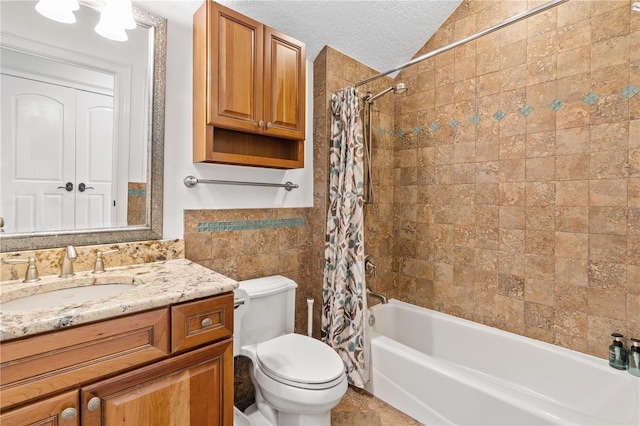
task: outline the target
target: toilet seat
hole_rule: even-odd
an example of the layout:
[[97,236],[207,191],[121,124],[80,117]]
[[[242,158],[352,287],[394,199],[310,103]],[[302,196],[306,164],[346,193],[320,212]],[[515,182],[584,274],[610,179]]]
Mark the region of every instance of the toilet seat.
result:
[[289,333],[257,345],[255,350],[258,367],[268,377],[278,382],[303,389],[327,389],[338,385],[345,379],[343,362],[337,353],[327,345],[310,337],[293,333]]

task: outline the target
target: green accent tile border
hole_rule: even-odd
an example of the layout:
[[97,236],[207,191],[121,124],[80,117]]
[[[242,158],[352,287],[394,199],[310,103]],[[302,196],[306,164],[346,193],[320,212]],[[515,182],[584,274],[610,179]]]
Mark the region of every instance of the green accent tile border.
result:
[[280,228],[306,226],[306,219],[302,217],[296,218],[273,219],[257,220],[235,221],[205,222],[198,223],[197,233],[219,232],[238,231],[263,229],[276,228]]
[[147,195],[146,190],[136,189],[129,189],[128,192],[128,196],[139,197],[144,197]]

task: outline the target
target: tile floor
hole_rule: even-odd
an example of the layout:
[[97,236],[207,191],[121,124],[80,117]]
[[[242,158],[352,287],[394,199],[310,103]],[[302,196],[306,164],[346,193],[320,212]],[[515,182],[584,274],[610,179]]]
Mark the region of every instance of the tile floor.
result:
[[348,390],[340,403],[332,410],[331,417],[331,426],[381,426],[422,425],[418,421],[399,411],[365,391],[355,387],[349,386]]

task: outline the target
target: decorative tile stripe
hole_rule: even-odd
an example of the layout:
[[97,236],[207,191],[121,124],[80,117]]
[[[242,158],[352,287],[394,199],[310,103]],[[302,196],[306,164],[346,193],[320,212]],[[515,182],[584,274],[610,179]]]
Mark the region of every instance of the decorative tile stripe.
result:
[[525,117],[527,117],[533,110],[532,106],[526,105],[520,109],[519,112]]
[[264,229],[275,228],[282,228],[291,227],[306,226],[306,219],[302,217],[297,218],[274,219],[262,220],[232,221],[210,222],[198,222],[197,233],[217,232],[238,231]]
[[[632,84],[629,84],[619,93],[629,100],[640,92],[640,88]],[[589,92],[581,99],[585,104],[592,106],[598,102],[600,98],[596,93]],[[548,106],[556,112],[566,105],[561,99],[554,98]],[[533,107],[527,104],[517,110],[522,116],[527,117],[535,111]],[[496,121],[502,121],[508,114],[499,108],[492,116]],[[468,119],[472,124],[476,125],[480,123],[481,119],[480,113],[476,113]],[[432,122],[427,128],[434,133],[440,129],[441,125],[436,122]],[[424,129],[419,123],[410,131],[415,135],[419,135]],[[456,118],[452,118],[448,125],[455,130],[461,124]],[[397,131],[397,136],[402,137],[409,133],[402,128]],[[386,131],[389,137],[394,137],[394,129]],[[378,127],[378,134],[384,133],[383,127]],[[428,124],[422,124],[426,127]]]
[[557,99],[554,99],[549,106],[551,109],[557,112],[564,104],[563,102]]
[[128,192],[128,196],[137,197],[144,197],[148,194],[146,194],[146,190],[140,189],[129,189]]
[[640,88],[637,87],[631,84],[630,84],[620,93],[626,98],[630,99],[635,95],[640,92]]
[[590,106],[591,106],[597,102],[599,100],[599,96],[593,93],[589,92],[582,100],[584,103]]

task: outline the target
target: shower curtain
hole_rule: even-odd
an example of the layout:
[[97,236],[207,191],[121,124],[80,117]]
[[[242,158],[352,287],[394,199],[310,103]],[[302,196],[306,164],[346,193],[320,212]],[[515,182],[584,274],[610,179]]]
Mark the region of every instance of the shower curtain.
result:
[[357,92],[354,87],[348,87],[332,94],[331,105],[331,134],[332,146],[330,151],[329,202],[326,226],[324,275],[323,284],[322,339],[337,351],[345,365],[345,369],[349,383],[362,388],[369,378],[369,356],[366,320],[366,306],[364,266],[363,215],[363,141]]

